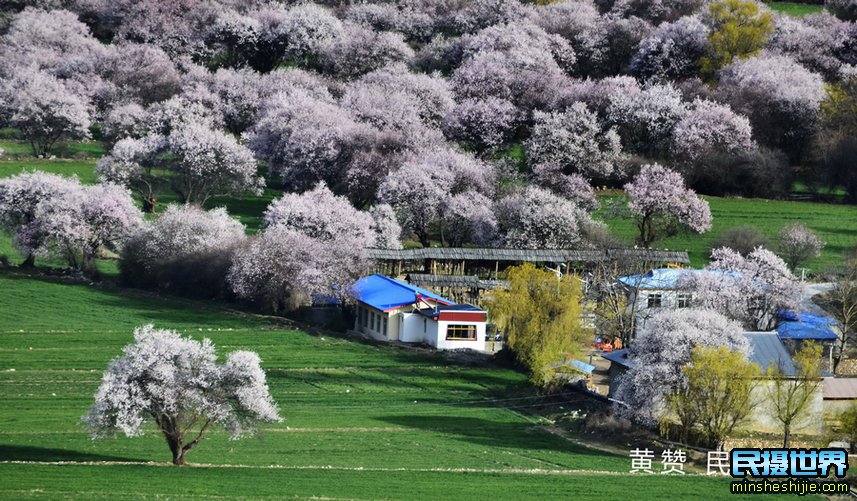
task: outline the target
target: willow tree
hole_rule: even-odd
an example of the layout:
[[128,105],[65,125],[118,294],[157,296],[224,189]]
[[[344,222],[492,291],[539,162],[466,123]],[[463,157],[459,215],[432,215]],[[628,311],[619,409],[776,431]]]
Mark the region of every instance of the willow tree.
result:
[[783,431],[783,448],[789,448],[793,430],[806,423],[813,415],[812,410],[815,395],[822,382],[821,375],[821,364],[822,346],[816,343],[810,343],[804,345],[795,355],[794,360],[798,370],[794,377],[787,377],[779,367],[771,367],[768,372],[772,382],[769,388],[769,395],[773,416]]
[[733,432],[735,428],[748,418],[755,407],[752,393],[761,373],[758,366],[748,360],[745,353],[722,346],[697,346],[692,350],[691,363],[681,368],[686,381],[668,398],[682,426],[682,441],[687,442],[688,432],[697,424],[707,445],[720,450],[726,438]]
[[582,283],[573,274],[559,277],[555,272],[542,270],[529,263],[509,269],[507,278],[509,285],[508,290],[496,290],[490,309],[493,320],[506,334],[508,346],[519,362],[530,370],[532,382],[539,387],[548,388],[555,382],[556,368],[550,366],[555,362],[560,362],[581,351],[590,338],[590,331],[581,324],[582,300]]
[[718,70],[731,63],[735,58],[746,59],[758,54],[766,45],[770,37],[774,33],[773,18],[771,13],[761,9],[757,2],[745,0],[723,0],[709,4],[710,18],[713,25],[713,29],[709,36],[709,54],[701,59],[700,64],[702,72],[709,76],[713,76]]

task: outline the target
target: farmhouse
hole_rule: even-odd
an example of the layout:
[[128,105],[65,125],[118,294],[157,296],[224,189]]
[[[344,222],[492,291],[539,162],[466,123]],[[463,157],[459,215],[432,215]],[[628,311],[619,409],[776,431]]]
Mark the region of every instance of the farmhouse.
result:
[[376,274],[361,278],[352,289],[352,295],[357,301],[354,330],[378,340],[428,344],[438,349],[457,349],[466,348],[485,352],[486,323],[487,315],[485,311],[468,304],[457,304],[432,292],[399,280]]

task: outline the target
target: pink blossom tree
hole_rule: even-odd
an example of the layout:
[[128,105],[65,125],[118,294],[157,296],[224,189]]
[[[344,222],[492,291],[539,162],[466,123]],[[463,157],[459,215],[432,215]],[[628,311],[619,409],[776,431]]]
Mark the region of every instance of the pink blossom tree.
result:
[[745,257],[731,249],[723,247],[712,251],[712,261],[702,272],[686,273],[679,281],[679,288],[692,292],[694,304],[704,308],[712,309],[741,322],[749,329],[762,330],[770,329],[776,322],[776,312],[782,309],[798,309],[803,287],[789,270],[784,261],[769,250],[759,247]]
[[33,266],[36,252],[45,245],[42,234],[38,229],[37,210],[40,205],[62,198],[65,194],[80,189],[77,179],[36,171],[26,172],[10,178],[0,180],[0,228],[11,235],[13,245],[26,256],[22,266]]
[[370,209],[369,213],[372,218],[372,229],[375,235],[375,241],[374,246],[383,249],[398,249],[402,248],[401,240],[402,229],[397,220],[394,209],[388,204],[377,204]]
[[637,51],[630,63],[629,69],[631,73],[643,80],[655,79],[661,81],[671,79],[681,79],[695,76],[698,72],[698,64],[701,57],[705,54],[708,47],[708,34],[709,30],[697,16],[687,16],[679,19],[672,23],[663,23],[647,38],[641,42]]
[[87,104],[78,96],[68,91],[61,81],[47,73],[30,68],[25,67],[19,69],[12,78],[0,83],[0,110],[7,125],[20,129],[23,136],[30,144],[33,154],[37,156],[48,154],[55,143],[62,138],[83,139],[91,137],[88,129],[91,120]]
[[616,407],[619,413],[650,426],[655,426],[668,410],[666,397],[686,380],[682,368],[690,362],[692,350],[698,346],[726,347],[748,355],[749,349],[741,324],[711,310],[701,309],[680,309],[661,312],[648,319],[629,349],[630,370],[621,378],[615,398],[623,404]]
[[429,246],[429,226],[438,219],[449,197],[467,191],[476,191],[486,195],[493,191],[494,171],[489,165],[479,161],[470,155],[445,148],[444,149],[423,151],[413,155],[396,171],[389,174],[379,188],[378,197],[382,202],[390,204],[396,209],[403,227],[415,234],[424,246]]
[[253,432],[259,423],[281,421],[276,403],[271,398],[259,357],[255,352],[239,351],[229,353],[224,363],[218,363],[214,345],[209,339],[198,341],[180,336],[177,332],[147,325],[134,329],[134,342],[123,349],[123,354],[110,361],[95,396],[95,403],[82,421],[90,428],[93,438],[112,436],[118,431],[130,437],[142,435],[146,424],[152,422],[164,437],[171,451],[173,465],[185,465],[187,454],[203,440],[212,426],[223,426],[233,440]]
[[839,18],[846,21],[853,21],[857,20],[857,3],[853,0],[825,0],[824,4],[826,9]]
[[181,81],[177,68],[164,51],[157,46],[146,44],[119,44],[102,59],[99,69],[99,74],[113,85],[116,91],[112,97],[114,102],[136,102],[143,105],[165,100],[181,91]]
[[284,227],[323,242],[337,242],[344,246],[360,249],[375,247],[376,237],[373,231],[373,217],[368,213],[355,209],[345,197],[336,195],[323,183],[318,183],[314,188],[303,193],[288,193],[271,203],[264,214],[264,223],[266,227]]
[[36,206],[33,221],[29,228],[36,236],[39,246],[34,250],[37,256],[47,257],[56,256],[64,258],[72,268],[78,269],[86,273],[95,272],[94,261],[102,247],[108,246],[116,248],[142,223],[142,215],[134,203],[130,193],[123,187],[111,184],[99,184],[91,186],[82,186],[78,184],[73,190],[63,192],[60,196],[46,200]]
[[507,100],[489,96],[483,99],[464,99],[448,114],[443,118],[442,129],[448,139],[468,144],[482,150],[494,148],[506,142],[514,132],[520,122],[520,113],[513,103]]
[[691,162],[697,162],[704,157],[719,154],[734,155],[755,149],[750,122],[746,117],[736,114],[728,106],[708,101],[698,100],[693,103],[694,108],[678,122],[672,132],[672,148],[673,154],[680,159]]
[[820,102],[824,99],[823,79],[819,74],[809,71],[789,57],[767,53],[755,57],[737,61],[721,70],[718,92],[722,100],[729,103],[734,110],[747,116],[750,120],[756,137],[761,143],[774,147],[778,147],[789,153],[792,159],[798,158],[803,152],[818,123]]
[[492,201],[484,195],[475,191],[467,191],[452,196],[446,201],[442,216],[444,238],[452,247],[460,247],[467,243],[471,243],[484,247],[489,247],[496,243],[497,237],[497,219],[493,209]]
[[304,91],[296,89],[290,92],[273,95],[263,106],[259,119],[246,135],[249,148],[262,160],[266,161],[270,171],[280,175],[288,186],[294,189],[306,189],[322,179],[332,183],[341,175],[351,142],[362,129],[346,110],[333,103],[321,100]]
[[669,138],[673,127],[686,115],[688,106],[683,102],[681,94],[671,83],[650,85],[638,93],[612,93],[607,113],[608,123],[616,126],[626,150],[642,153],[655,152],[662,147],[668,146]]
[[246,193],[261,194],[264,184],[264,179],[257,175],[257,164],[252,152],[245,146],[237,142],[234,137],[223,132],[202,125],[190,124],[175,131],[166,138],[166,147],[173,159],[167,163],[170,172],[172,185],[185,203],[203,205],[211,196]]
[[343,34],[323,49],[320,58],[319,64],[326,74],[334,75],[346,78],[353,78],[377,69],[394,62],[401,62],[410,60],[414,55],[413,51],[404,40],[401,34],[390,32],[378,32],[356,24],[346,23],[343,27]]
[[659,239],[676,234],[683,229],[688,229],[697,233],[705,233],[711,229],[711,213],[707,202],[699,197],[691,189],[686,188],[681,175],[658,164],[644,165],[632,181],[625,185],[625,190],[630,198],[628,207],[639,232],[637,239],[638,244],[646,248]]
[[811,259],[819,256],[825,244],[817,235],[804,225],[800,223],[795,223],[784,227],[779,233],[778,238],[778,253],[784,260],[790,269],[794,270]]
[[348,247],[350,239],[343,242],[318,240],[284,225],[268,227],[260,236],[254,238],[244,247],[237,251],[227,277],[227,282],[238,297],[255,303],[272,311],[291,310],[310,304],[314,295],[337,297],[341,301],[347,301],[347,292],[356,280],[369,270],[365,249],[356,247]]

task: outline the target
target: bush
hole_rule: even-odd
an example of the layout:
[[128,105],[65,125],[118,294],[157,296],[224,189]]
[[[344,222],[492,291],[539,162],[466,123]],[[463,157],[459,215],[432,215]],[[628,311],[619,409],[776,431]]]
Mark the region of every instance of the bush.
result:
[[146,288],[158,288],[193,297],[222,297],[229,294],[224,280],[235,250],[244,240],[244,226],[230,217],[224,208],[205,211],[192,206],[176,206],[172,205],[158,219],[147,224],[126,242],[122,250],[122,259],[119,265],[122,281],[129,285]]
[[768,238],[759,230],[753,226],[742,226],[726,230],[719,234],[712,245],[712,250],[722,247],[728,247],[738,252],[742,255],[746,256],[757,247],[768,247]]

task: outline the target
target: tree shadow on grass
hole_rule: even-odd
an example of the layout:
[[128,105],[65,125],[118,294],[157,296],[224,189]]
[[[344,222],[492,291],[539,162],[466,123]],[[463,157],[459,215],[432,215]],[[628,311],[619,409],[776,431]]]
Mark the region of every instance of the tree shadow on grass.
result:
[[97,461],[140,461],[136,459],[88,453],[73,450],[57,449],[27,446],[11,445],[0,444],[0,460],[5,461],[22,461],[45,462],[70,461],[76,462]]
[[609,455],[597,450],[573,443],[548,432],[540,427],[524,422],[503,422],[463,416],[427,416],[412,415],[408,416],[385,416],[380,420],[396,425],[436,433],[454,436],[463,441],[482,446],[538,451],[539,450],[569,453],[570,454],[609,459]]

